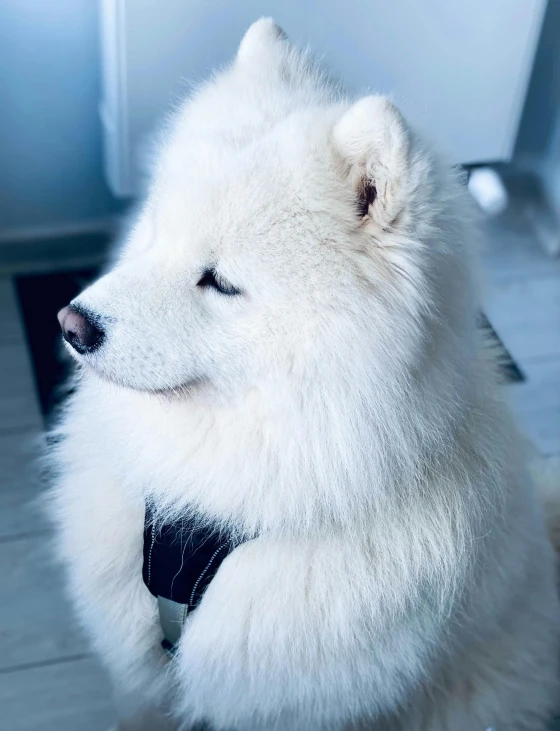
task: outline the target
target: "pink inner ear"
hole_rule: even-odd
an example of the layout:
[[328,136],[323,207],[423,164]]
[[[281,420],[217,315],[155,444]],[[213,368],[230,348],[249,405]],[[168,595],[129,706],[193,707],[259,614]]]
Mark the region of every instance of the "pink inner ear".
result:
[[365,181],[364,185],[359,189],[358,209],[360,217],[365,217],[368,213],[370,205],[375,201],[377,194],[377,189],[373,182],[369,181]]

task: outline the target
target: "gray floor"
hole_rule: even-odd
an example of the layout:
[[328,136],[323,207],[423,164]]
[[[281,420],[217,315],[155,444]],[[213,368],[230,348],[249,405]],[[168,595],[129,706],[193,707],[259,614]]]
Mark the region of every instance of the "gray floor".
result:
[[[33,459],[42,424],[33,388],[29,361],[10,280],[0,276],[0,483],[0,682],[0,729],[7,731],[100,731],[109,726],[113,716],[110,691],[104,674],[91,654],[64,598],[60,573],[51,563],[49,555],[49,530],[43,518],[29,503],[41,492]],[[560,455],[560,262],[549,259],[540,249],[527,223],[513,212],[502,218],[484,222],[484,268],[486,275],[486,313],[529,380],[506,388],[522,429],[544,456]]]

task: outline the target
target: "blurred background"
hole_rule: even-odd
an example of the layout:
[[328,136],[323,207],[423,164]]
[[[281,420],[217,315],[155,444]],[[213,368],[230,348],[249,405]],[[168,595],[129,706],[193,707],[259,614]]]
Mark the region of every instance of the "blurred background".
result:
[[490,328],[501,349],[506,394],[534,455],[558,463],[560,449],[560,0],[344,0],[271,1],[245,0],[1,0],[0,11],[0,451],[0,728],[9,731],[98,731],[109,726],[114,716],[108,682],[74,621],[64,597],[60,573],[49,561],[49,526],[32,504],[43,488],[35,457],[57,401],[66,366],[61,357],[56,313],[98,272],[145,187],[155,138],[165,116],[212,69],[230,60],[246,28],[261,15],[273,15],[295,43],[308,44],[352,90],[390,92],[407,117],[469,174],[469,188],[480,208],[484,283],[484,327]]

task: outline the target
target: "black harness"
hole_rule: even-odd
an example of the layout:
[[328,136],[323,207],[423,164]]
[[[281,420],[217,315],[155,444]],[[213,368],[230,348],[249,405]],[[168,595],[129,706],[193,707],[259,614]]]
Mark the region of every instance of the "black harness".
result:
[[158,600],[158,606],[163,635],[162,646],[170,655],[174,653],[186,616],[198,606],[206,589],[214,577],[224,559],[237,545],[222,533],[192,518],[186,518],[176,522],[160,525],[154,520],[154,510],[147,503],[145,515],[143,557],[143,580],[148,589]]

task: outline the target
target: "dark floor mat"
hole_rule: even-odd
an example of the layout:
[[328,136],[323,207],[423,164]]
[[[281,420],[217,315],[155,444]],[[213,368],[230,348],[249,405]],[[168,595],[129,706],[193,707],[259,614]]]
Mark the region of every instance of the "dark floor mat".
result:
[[15,283],[19,303],[25,326],[27,341],[32,361],[36,388],[43,415],[47,417],[63,397],[62,385],[70,372],[71,364],[70,357],[63,349],[57,312],[66,305],[98,275],[98,269],[85,269],[76,271],[67,271],[47,274],[16,276]]
[[480,313],[479,318],[479,324],[482,329],[486,331],[488,337],[493,346],[501,372],[506,382],[521,382],[525,380],[525,377],[505,346],[488,320],[484,313]]
[[[92,269],[47,274],[16,276],[15,282],[32,360],[37,391],[43,414],[46,418],[64,395],[61,387],[67,376],[71,366],[69,357],[62,347],[59,327],[56,316],[58,310],[65,306],[92,280],[97,276],[98,270]],[[524,380],[523,375],[484,315],[481,315],[481,327],[485,328],[497,349],[501,368],[506,380],[512,382]]]

